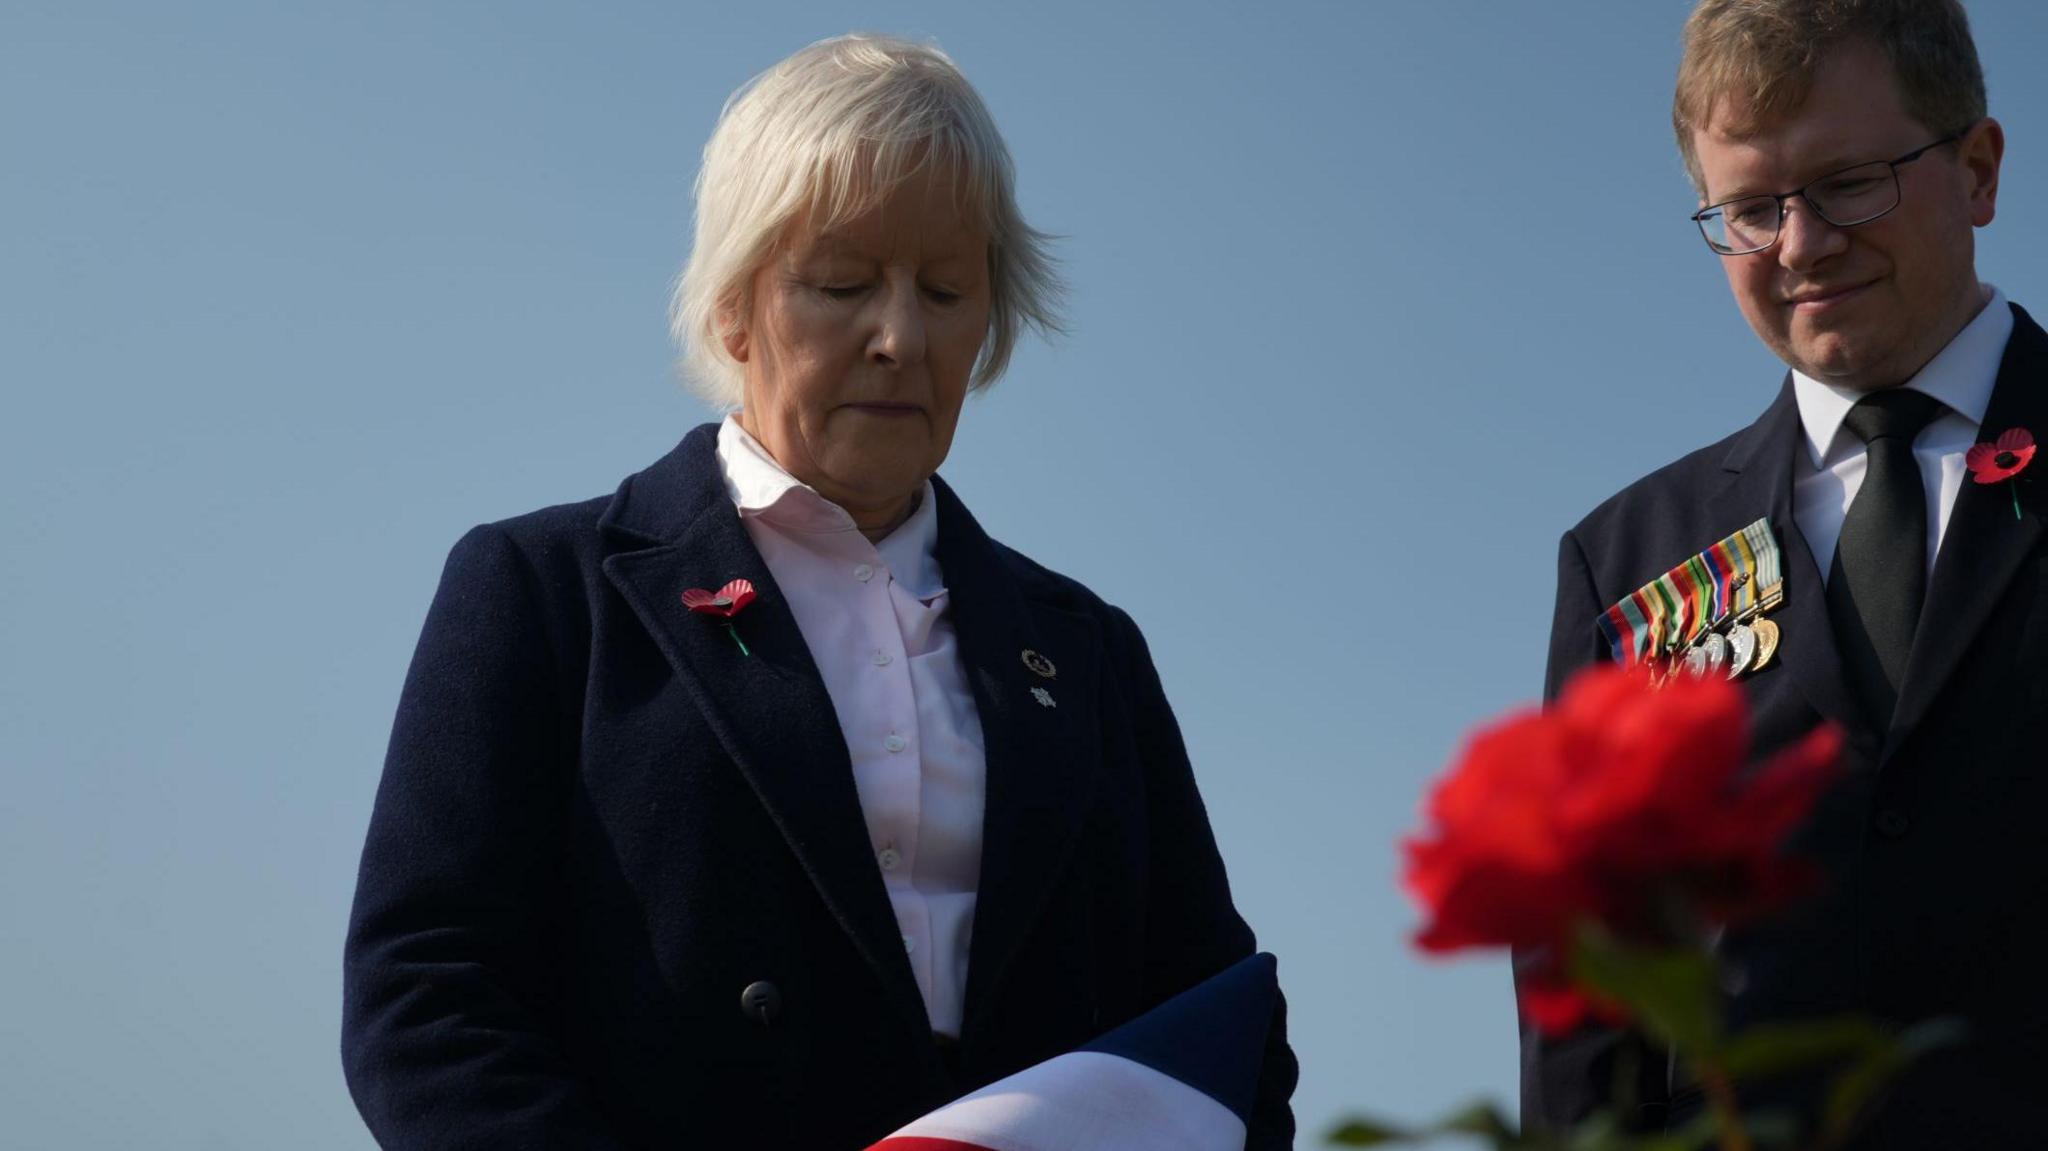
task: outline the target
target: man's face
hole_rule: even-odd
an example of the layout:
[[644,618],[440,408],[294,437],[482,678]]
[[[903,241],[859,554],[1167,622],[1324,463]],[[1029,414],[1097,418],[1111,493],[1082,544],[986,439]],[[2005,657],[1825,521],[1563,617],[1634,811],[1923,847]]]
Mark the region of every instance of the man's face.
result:
[[[1788,365],[1821,381],[1867,390],[1903,383],[1939,351],[1982,306],[1984,296],[1974,273],[1973,230],[1992,220],[2004,137],[1995,120],[1977,123],[1955,146],[1933,149],[1897,170],[1901,201],[1890,215],[1842,229],[1822,221],[1802,197],[1789,201],[1776,245],[1759,253],[1720,258],[1739,307],[1759,338]],[[1804,105],[1783,120],[1739,139],[1725,131],[1725,106],[1719,105],[1694,140],[1707,205],[1748,194],[1780,193],[1846,167],[1903,156],[1938,137],[1906,113],[1890,62],[1874,44],[1841,47],[1823,61]]]

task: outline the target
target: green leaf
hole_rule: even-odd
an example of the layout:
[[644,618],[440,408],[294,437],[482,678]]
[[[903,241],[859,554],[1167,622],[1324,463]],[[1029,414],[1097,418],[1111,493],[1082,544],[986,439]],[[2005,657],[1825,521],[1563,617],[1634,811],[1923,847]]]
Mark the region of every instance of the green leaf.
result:
[[1763,1148],[1784,1148],[1790,1151],[1806,1146],[1801,1141],[1803,1126],[1797,1114],[1782,1110],[1771,1110],[1760,1112],[1746,1112],[1742,1118],[1742,1125],[1756,1147]]
[[1415,1142],[1420,1137],[1415,1134],[1367,1119],[1354,1117],[1345,1120],[1324,1135],[1324,1142],[1340,1146],[1366,1147]]
[[1704,1111],[1697,1115],[1684,1127],[1645,1138],[1633,1145],[1632,1151],[1695,1151],[1712,1146],[1717,1136],[1714,1115]]
[[1588,924],[1575,935],[1569,970],[1575,982],[1623,1005],[1647,1034],[1697,1060],[1716,1053],[1721,1035],[1721,996],[1717,968],[1711,955],[1692,949],[1667,950],[1637,947],[1617,939],[1598,926]]
[[1936,1049],[1958,1045],[1968,1038],[1968,1025],[1962,1019],[1954,1017],[1940,1017],[1923,1021],[1908,1028],[1898,1034],[1897,1039],[1902,1054],[1909,1059],[1916,1059]]
[[1824,1130],[1830,1133],[1848,1134],[1861,1117],[1869,1103],[1905,1065],[1894,1046],[1888,1043],[1884,1048],[1866,1055],[1835,1079],[1829,1089],[1824,1111]]
[[1431,1130],[1442,1133],[1459,1133],[1483,1136],[1494,1140],[1497,1145],[1512,1145],[1521,1137],[1515,1126],[1509,1123],[1502,1112],[1491,1103],[1474,1104],[1435,1125]]
[[1526,1143],[1499,1108],[1487,1103],[1475,1103],[1445,1118],[1418,1129],[1406,1129],[1365,1117],[1349,1117],[1324,1135],[1324,1140],[1331,1145],[1364,1147],[1419,1143],[1441,1134],[1461,1134],[1481,1137],[1499,1149],[1548,1146],[1548,1143]]
[[1729,1077],[1739,1082],[1781,1075],[1864,1057],[1893,1041],[1884,1029],[1862,1017],[1844,1017],[1824,1020],[1755,1025],[1730,1038],[1717,1055],[1717,1066]]
[[1559,1151],[1701,1151],[1714,1146],[1717,1131],[1711,1114],[1703,1113],[1696,1116],[1685,1126],[1676,1130],[1651,1133],[1631,1133],[1624,1130],[1616,1113],[1603,1111],[1578,1124]]
[[1567,1151],[1625,1151],[1634,1146],[1622,1130],[1617,1117],[1611,1111],[1600,1111],[1583,1120],[1572,1129],[1564,1145]]
[[1830,1144],[1844,1140],[1862,1117],[1870,1104],[1899,1072],[1920,1056],[1930,1051],[1959,1042],[1965,1035],[1965,1027],[1959,1020],[1936,1019],[1917,1024],[1864,1054],[1856,1063],[1836,1078],[1829,1091],[1824,1114],[1824,1124]]

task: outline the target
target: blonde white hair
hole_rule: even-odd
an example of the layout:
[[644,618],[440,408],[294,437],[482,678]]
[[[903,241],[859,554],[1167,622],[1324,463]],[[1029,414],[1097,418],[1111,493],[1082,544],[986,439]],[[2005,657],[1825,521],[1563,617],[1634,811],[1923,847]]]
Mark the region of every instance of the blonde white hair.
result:
[[989,237],[990,326],[972,377],[975,389],[988,386],[1003,374],[1023,326],[1057,333],[1062,290],[1047,236],[1026,224],[1015,201],[1013,159],[982,100],[951,60],[935,46],[882,36],[846,35],[811,44],[753,78],[728,100],[703,154],[695,189],[695,236],[691,254],[674,290],[670,311],[671,334],[682,350],[685,381],[705,400],[718,408],[740,407],[744,374],[727,350],[725,339],[749,312],[753,276],[799,217],[824,230],[863,214],[906,180],[933,169],[953,174],[968,217]]

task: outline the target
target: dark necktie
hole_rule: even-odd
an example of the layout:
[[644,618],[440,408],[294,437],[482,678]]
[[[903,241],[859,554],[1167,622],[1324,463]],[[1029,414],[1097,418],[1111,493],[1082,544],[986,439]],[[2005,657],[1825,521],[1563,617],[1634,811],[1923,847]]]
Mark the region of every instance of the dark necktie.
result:
[[1881,730],[1889,728],[1926,592],[1926,496],[1912,448],[1915,437],[1944,408],[1940,402],[1920,392],[1898,387],[1864,396],[1846,416],[1844,425],[1867,444],[1866,469],[1862,484],[1847,511],[1832,563],[1827,600],[1848,683],[1863,703],[1868,718]]

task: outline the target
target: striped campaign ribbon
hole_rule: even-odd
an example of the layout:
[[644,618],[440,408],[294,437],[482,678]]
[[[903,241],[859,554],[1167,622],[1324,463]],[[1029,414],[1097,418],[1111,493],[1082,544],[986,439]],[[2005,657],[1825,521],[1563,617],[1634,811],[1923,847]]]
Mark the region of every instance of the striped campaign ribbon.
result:
[[1684,650],[1730,621],[1741,621],[1776,607],[1782,600],[1782,563],[1768,517],[1758,520],[1666,572],[1603,612],[1596,622],[1616,662],[1629,667]]

